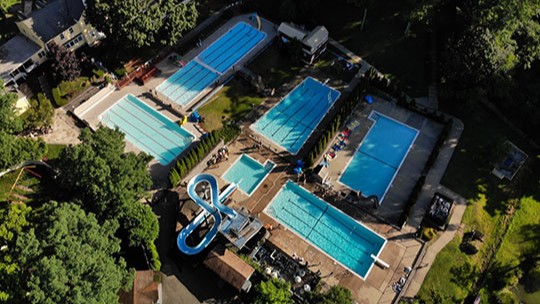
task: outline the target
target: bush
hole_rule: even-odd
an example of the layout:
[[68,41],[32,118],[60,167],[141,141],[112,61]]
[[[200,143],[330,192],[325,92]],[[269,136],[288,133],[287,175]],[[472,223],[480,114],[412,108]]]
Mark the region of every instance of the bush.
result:
[[150,255],[150,268],[155,271],[159,271],[161,268],[161,264],[158,252],[157,253],[157,249],[154,243],[152,242],[151,242],[147,244],[147,250],[149,251]]
[[99,69],[93,69],[92,72],[95,76],[99,79],[104,77],[105,73],[103,70]]
[[422,239],[426,241],[430,241],[436,236],[436,232],[434,228],[427,227],[423,227],[422,230],[422,234],[421,232]]
[[123,66],[120,67],[114,70],[114,73],[119,77],[121,77],[128,73],[127,72],[126,68]]
[[519,301],[515,294],[510,290],[506,288],[503,289],[498,291],[494,294],[495,300],[496,298],[496,303],[503,304],[515,304],[519,303]]
[[62,94],[59,88],[53,88],[52,91],[53,96],[56,106],[59,107],[65,106],[68,102],[68,100],[67,99],[62,97]]

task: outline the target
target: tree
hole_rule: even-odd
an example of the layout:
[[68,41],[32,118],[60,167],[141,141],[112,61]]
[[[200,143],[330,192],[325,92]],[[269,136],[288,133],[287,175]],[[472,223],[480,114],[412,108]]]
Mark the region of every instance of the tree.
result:
[[3,14],[4,13],[8,12],[9,8],[16,4],[20,2],[20,0],[0,0],[0,10]]
[[147,165],[151,158],[145,154],[124,153],[125,146],[123,133],[118,130],[101,127],[94,134],[88,129],[84,129],[80,134],[81,144],[75,146],[67,147],[62,153],[58,162],[59,180],[61,186],[83,201],[87,211],[95,212],[99,219],[104,219],[119,215],[125,202],[137,201],[150,187],[152,183],[147,171]]
[[0,243],[2,247],[0,250],[0,282],[3,282],[0,286],[0,302],[12,301],[14,291],[18,288],[20,275],[21,275],[21,266],[15,253],[16,237],[21,234],[23,230],[29,225],[27,218],[30,208],[24,205],[18,205],[10,204],[0,209]]
[[24,123],[25,129],[34,129],[47,128],[51,126],[53,122],[54,112],[54,108],[51,102],[42,92],[37,95],[37,99],[30,99],[30,103],[31,107],[25,113],[26,117]]
[[350,290],[338,285],[335,285],[325,292],[321,293],[317,292],[308,293],[307,298],[310,303],[321,304],[353,304],[354,302]]
[[0,131],[0,172],[12,166],[17,165],[27,160],[39,160],[46,153],[47,149],[45,142],[41,139],[35,140],[23,137],[19,137]]
[[0,80],[0,132],[6,132],[12,134],[22,131],[22,121],[15,111],[15,105],[17,101],[17,94],[6,91],[2,82]]
[[129,239],[128,237],[129,246],[140,246],[140,245],[154,242],[157,238],[159,233],[159,224],[156,217],[148,205],[144,205],[138,202],[124,205],[122,224],[122,229],[129,232]]
[[462,89],[488,83],[497,77],[501,77],[515,65],[512,46],[506,47],[497,43],[496,38],[490,30],[482,27],[473,27],[466,30],[462,33],[456,35],[449,40],[446,46],[445,61],[443,69],[447,79],[456,87]]
[[126,265],[123,259],[117,257],[120,250],[120,242],[114,235],[119,225],[113,221],[106,221],[100,225],[93,214],[84,212],[78,205],[70,203],[59,204],[55,202],[45,204],[39,211],[34,213],[30,221],[32,225],[28,230],[18,236],[16,247],[16,254],[18,261],[23,267],[18,298],[19,302],[36,303],[118,303],[118,290],[122,287],[129,284],[126,280],[129,276],[126,270]]
[[281,280],[274,279],[267,281],[263,281],[255,287],[255,297],[254,304],[272,304],[276,303],[285,304],[290,304],[294,303],[291,297],[290,287],[291,287],[289,283]]
[[47,45],[52,58],[52,62],[51,66],[53,71],[52,72],[53,77],[58,81],[65,80],[70,81],[80,76],[81,69],[80,68],[80,62],[76,56],[75,53],[69,50],[62,45],[58,45],[54,43]]
[[194,27],[198,16],[195,1],[181,2],[174,0],[158,0],[154,1],[138,0],[88,0],[85,15],[91,24],[96,27],[99,31],[103,32],[116,43],[118,43],[126,48],[133,47],[139,48],[145,46],[150,46],[157,42],[166,45],[173,45],[182,35],[186,31]]

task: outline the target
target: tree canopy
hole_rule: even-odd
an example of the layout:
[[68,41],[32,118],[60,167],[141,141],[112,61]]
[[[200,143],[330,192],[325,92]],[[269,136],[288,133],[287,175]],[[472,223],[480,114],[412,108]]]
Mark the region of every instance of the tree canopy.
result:
[[148,206],[142,206],[140,200],[152,184],[152,182],[146,169],[151,157],[145,154],[124,153],[125,144],[123,135],[120,131],[102,127],[94,133],[87,129],[83,130],[80,136],[81,144],[65,148],[61,155],[57,165],[59,173],[58,178],[61,186],[81,201],[86,211],[95,213],[100,220],[116,220],[120,223],[121,235],[127,237],[126,242],[131,246],[147,245],[157,238],[159,227],[155,216]]
[[35,303],[118,303],[118,289],[130,283],[125,280],[129,277],[124,260],[116,257],[120,250],[120,242],[114,235],[118,225],[114,222],[106,221],[100,225],[93,214],[84,212],[78,205],[70,203],[59,204],[55,202],[46,204],[32,215],[26,230],[17,237],[16,246],[14,254],[21,269],[19,285],[15,290],[21,293],[16,296],[20,302]]
[[24,137],[19,137],[0,131],[0,172],[6,169],[19,164],[27,160],[33,159],[34,160],[39,160],[46,153],[47,149],[45,142],[41,139],[35,140]]
[[0,80],[0,132],[5,132],[10,134],[19,133],[22,129],[22,121],[19,116],[16,115],[15,109],[15,105],[17,101],[17,94],[6,91],[4,85]]
[[76,56],[75,53],[69,50],[62,45],[58,45],[54,43],[49,45],[49,50],[51,54],[52,58],[52,65],[51,63],[53,77],[58,81],[67,80],[65,81],[70,81],[80,76],[81,69],[79,60]]
[[182,35],[185,31],[194,27],[198,16],[195,1],[180,2],[175,0],[159,0],[155,1],[137,0],[88,0],[85,15],[90,23],[100,31],[104,33],[111,39],[125,47],[140,47],[153,45],[155,43],[160,43],[164,45],[173,45]]
[[254,304],[272,304],[276,303],[285,304],[292,304],[293,302],[290,291],[291,287],[289,283],[281,280],[274,279],[267,281],[263,281],[258,285],[255,286],[255,297]]

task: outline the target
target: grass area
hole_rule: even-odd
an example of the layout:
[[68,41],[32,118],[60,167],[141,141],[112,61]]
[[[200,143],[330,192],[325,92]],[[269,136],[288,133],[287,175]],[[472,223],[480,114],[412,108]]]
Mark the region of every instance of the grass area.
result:
[[44,156],[51,160],[57,159],[63,150],[65,149],[66,145],[62,144],[47,144],[47,152]]
[[20,172],[20,170],[16,170],[16,171],[3,175],[5,176],[0,177],[0,202],[5,202],[8,198],[9,193],[11,188],[17,177]]
[[280,48],[278,45],[274,44],[265,51],[252,62],[248,67],[251,70],[256,74],[261,76],[264,82],[265,82],[271,87],[277,88],[293,79],[301,68],[301,66],[293,61],[290,56],[284,48]]
[[[444,109],[462,120],[465,125],[464,131],[448,168],[441,183],[465,197],[469,203],[462,220],[465,232],[476,229],[484,233],[484,243],[475,243],[479,250],[476,255],[468,256],[459,250],[462,235],[458,233],[453,241],[439,253],[428,274],[418,295],[423,300],[429,303],[441,302],[446,303],[457,303],[462,302],[477,278],[482,264],[488,255],[487,248],[493,248],[497,237],[502,234],[504,228],[500,224],[500,220],[505,214],[508,201],[531,195],[537,197],[540,172],[536,169],[539,165],[537,160],[533,157],[528,160],[513,181],[500,180],[491,174],[493,164],[497,157],[496,151],[501,143],[508,138],[527,152],[529,146],[514,135],[506,126],[483,107],[471,107],[463,106],[459,107],[454,104],[452,108]],[[493,292],[489,290],[481,290],[482,301],[488,301],[488,296]],[[526,216],[530,211],[518,210],[516,217]],[[509,235],[503,245],[508,242],[514,242],[514,236]],[[540,208],[539,204],[534,208]],[[508,261],[500,261],[504,264]]]
[[[0,178],[0,202],[4,202],[9,200],[22,201],[25,203],[41,204],[50,200],[65,201],[66,198],[56,184],[49,171],[43,166],[29,166],[26,170],[20,169],[7,174]],[[16,186],[10,191],[16,180],[17,180]],[[20,173],[20,176],[18,180],[17,179]]]
[[262,103],[263,98],[257,95],[251,87],[245,81],[238,79],[233,79],[226,85],[205,105],[198,109],[199,113],[205,117],[204,128],[209,131],[218,129],[223,126],[223,122],[231,120],[237,121],[250,112],[253,107]]
[[[402,13],[407,10],[407,1],[393,1],[389,0],[373,1],[367,1],[367,6],[358,7],[349,3],[359,1],[336,0],[334,1],[323,1],[303,2],[297,5],[295,22],[299,24],[305,24],[311,29],[318,25],[323,25],[328,29],[330,37],[341,43],[353,52],[366,60],[392,79],[402,84],[411,96],[426,96],[430,79],[426,65],[428,58],[428,38],[425,30],[411,25],[413,35],[405,36],[408,20]],[[258,5],[262,13],[277,21],[283,19],[279,15],[281,0],[268,0]],[[363,12],[367,8],[366,21],[362,29]]]
[[522,283],[526,279],[527,269],[523,269],[535,264],[530,257],[538,255],[540,246],[540,235],[537,233],[540,228],[540,203],[532,197],[525,197],[521,199],[520,208],[513,219],[508,233],[496,257],[496,266],[491,272],[500,276],[504,276],[512,272],[517,266],[524,273],[521,285],[516,289],[512,289],[521,302],[528,303],[540,303],[540,290],[533,293],[527,293]]

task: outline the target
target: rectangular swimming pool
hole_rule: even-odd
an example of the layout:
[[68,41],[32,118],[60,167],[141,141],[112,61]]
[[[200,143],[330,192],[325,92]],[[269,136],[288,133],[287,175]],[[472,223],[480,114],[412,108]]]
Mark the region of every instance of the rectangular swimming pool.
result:
[[231,167],[227,170],[223,176],[223,178],[229,182],[233,182],[237,184],[240,190],[250,196],[258,187],[275,166],[273,162],[267,160],[264,165],[260,163],[251,157],[245,154],[242,154]]
[[418,134],[418,130],[412,128],[377,112],[372,112],[369,117],[374,123],[361,143],[358,148],[339,181],[351,189],[362,192],[364,196],[376,195],[380,204],[383,200],[391,184],[414,142]]
[[342,265],[358,275],[363,279],[367,277],[374,263],[372,255],[378,258],[386,243],[386,239],[360,223],[335,208],[295,183],[288,181],[274,198],[264,212],[302,237]]
[[265,33],[261,32],[244,22],[239,22],[206,49],[158,86],[157,90],[169,99],[182,106],[186,107],[203,91],[218,80],[221,75],[225,73],[248,53],[261,41],[266,37]]
[[277,145],[293,154],[297,154],[305,142],[334,103],[340,97],[340,92],[308,76],[304,81],[295,88],[280,102],[259,119],[251,128]]
[[143,151],[157,159],[162,165],[166,165],[176,158],[181,152],[191,144],[195,137],[190,133],[131,94],[128,94],[121,99],[105,112],[100,115],[100,120],[107,126],[111,128],[118,128],[124,133],[127,140]]

